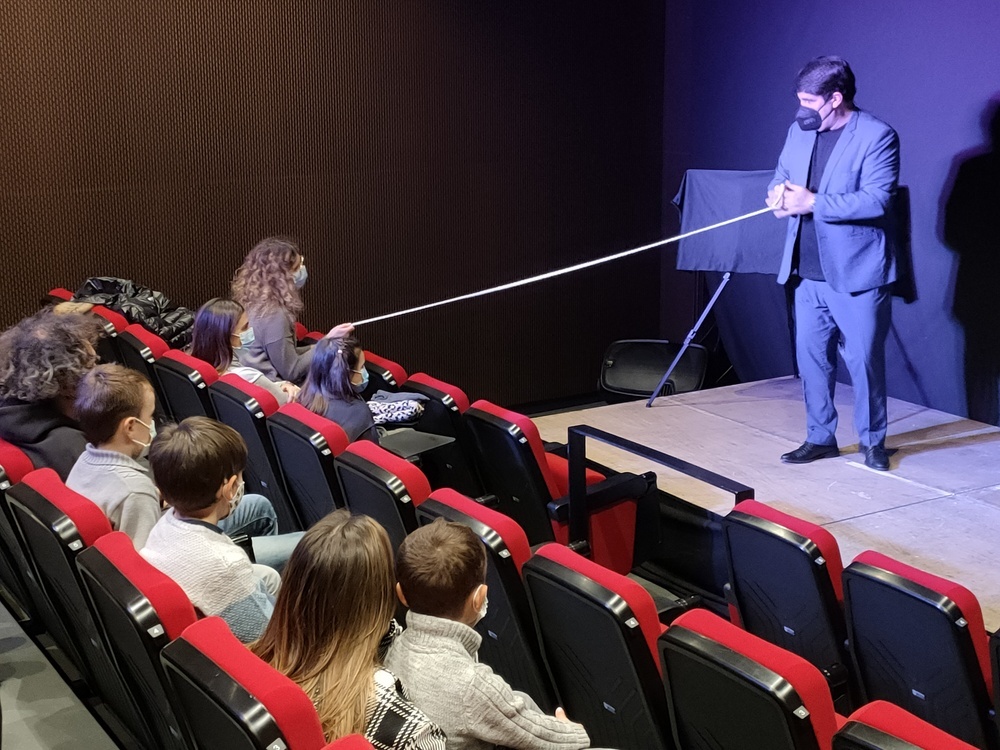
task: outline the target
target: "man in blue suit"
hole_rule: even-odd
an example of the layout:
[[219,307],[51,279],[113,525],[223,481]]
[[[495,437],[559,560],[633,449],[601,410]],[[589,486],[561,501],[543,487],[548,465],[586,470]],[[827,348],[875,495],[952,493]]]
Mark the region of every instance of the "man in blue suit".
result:
[[807,419],[806,440],[800,447],[780,457],[785,463],[804,463],[839,455],[836,439],[838,417],[834,402],[838,344],[848,368],[855,394],[854,421],[867,467],[884,471],[890,467],[884,444],[887,427],[885,371],[885,342],[891,321],[891,284],[896,278],[890,205],[897,187],[899,170],[899,142],[892,127],[854,106],[855,77],[846,61],[836,57],[820,57],[806,64],[795,81],[800,107],[795,123],[789,129],[767,197],[778,218],[790,218],[777,282],[793,285],[797,359],[803,385]]

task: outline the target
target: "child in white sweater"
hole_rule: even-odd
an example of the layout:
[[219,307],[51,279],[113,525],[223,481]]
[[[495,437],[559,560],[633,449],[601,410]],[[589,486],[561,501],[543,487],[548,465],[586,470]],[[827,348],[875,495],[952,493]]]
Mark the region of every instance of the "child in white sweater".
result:
[[220,615],[242,642],[251,642],[262,634],[271,616],[280,578],[272,568],[251,563],[246,553],[218,527],[218,523],[232,512],[242,499],[244,485],[242,473],[247,461],[247,448],[241,436],[228,426],[204,417],[189,417],[179,424],[166,426],[153,442],[149,454],[150,466],[165,501],[171,506],[151,530],[141,554],[152,564],[176,581],[203,615]]
[[400,680],[413,703],[446,732],[448,750],[485,750],[496,745],[523,750],[575,750],[589,746],[589,738],[583,726],[569,721],[560,708],[554,717],[544,714],[528,695],[512,690],[505,680],[476,659],[482,637],[472,628],[486,612],[486,551],[480,539],[466,526],[440,519],[411,533],[401,545],[396,558],[397,595],[409,609],[406,618],[407,629],[397,638],[386,657],[386,665]]

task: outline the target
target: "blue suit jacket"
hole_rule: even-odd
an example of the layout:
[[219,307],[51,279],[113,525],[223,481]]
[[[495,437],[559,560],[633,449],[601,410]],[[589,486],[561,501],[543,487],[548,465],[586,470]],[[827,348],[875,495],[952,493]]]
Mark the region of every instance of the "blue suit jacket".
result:
[[[856,111],[845,127],[827,163],[815,200],[813,214],[818,240],[820,261],[826,281],[837,292],[859,292],[883,286],[896,280],[894,237],[890,207],[898,183],[899,167],[899,143],[897,134],[890,126],[865,111]],[[816,134],[802,130],[794,122],[788,132],[770,188],[786,179],[796,185],[806,185],[810,161]],[[778,277],[778,283],[785,283],[790,276],[794,246],[799,229],[800,217],[789,217],[784,251]]]

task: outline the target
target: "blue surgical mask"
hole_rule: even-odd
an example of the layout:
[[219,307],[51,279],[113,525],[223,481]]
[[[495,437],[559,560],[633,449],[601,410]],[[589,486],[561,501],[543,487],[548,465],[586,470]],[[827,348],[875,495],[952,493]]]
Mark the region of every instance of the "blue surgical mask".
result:
[[359,393],[363,392],[369,384],[370,377],[367,369],[363,369],[359,371],[351,371],[353,372],[361,374],[362,378],[361,382],[357,384],[352,384],[355,391]]
[[255,340],[255,335],[252,327],[249,327],[245,330],[238,334],[240,341],[240,347],[243,348],[249,347]]
[[296,289],[300,289],[304,286],[308,278],[308,272],[304,263],[299,266],[299,267],[293,276],[293,283]]

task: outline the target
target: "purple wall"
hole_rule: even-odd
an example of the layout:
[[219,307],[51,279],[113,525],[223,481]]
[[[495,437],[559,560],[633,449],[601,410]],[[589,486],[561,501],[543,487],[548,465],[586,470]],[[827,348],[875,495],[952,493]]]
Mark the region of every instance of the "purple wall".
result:
[[[892,124],[900,135],[902,150],[901,181],[911,189],[912,246],[917,302],[908,305],[896,300],[888,350],[890,395],[954,413],[966,413],[966,371],[978,366],[962,364],[966,335],[952,314],[959,257],[943,240],[943,211],[959,162],[988,145],[982,119],[1000,90],[1000,5],[994,0],[966,0],[946,4],[937,0],[849,1],[837,3],[810,3],[775,0],[765,3],[678,1],[667,5],[666,40],[664,202],[674,194],[680,174],[687,168],[732,169],[772,169],[796,106],[791,82],[801,63],[819,54],[840,54],[850,61],[858,78],[858,104]],[[760,285],[748,280],[727,297],[729,305],[753,303],[739,295],[760,294]],[[761,352],[771,348],[774,361],[784,361],[786,346],[780,336],[758,342]],[[979,248],[1000,250],[996,236],[982,236]],[[664,290],[677,286],[678,276],[664,271]],[[990,409],[972,404],[974,416],[990,417]],[[997,289],[1000,278],[993,278],[979,289]],[[988,355],[995,355],[1000,344],[990,344]],[[772,303],[780,295],[763,292]],[[995,261],[982,267],[995,270]]]

